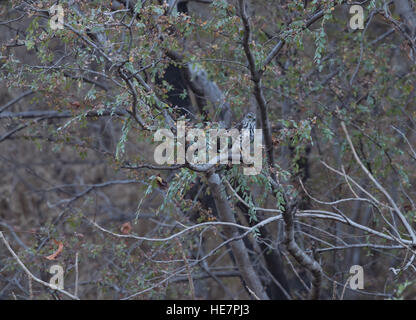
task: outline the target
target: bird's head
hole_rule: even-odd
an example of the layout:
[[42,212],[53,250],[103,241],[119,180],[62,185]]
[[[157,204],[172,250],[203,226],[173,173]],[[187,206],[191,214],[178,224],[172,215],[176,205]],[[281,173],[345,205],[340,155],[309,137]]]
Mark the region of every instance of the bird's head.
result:
[[251,120],[255,120],[256,118],[256,114],[252,112],[248,112],[245,117],[247,119]]

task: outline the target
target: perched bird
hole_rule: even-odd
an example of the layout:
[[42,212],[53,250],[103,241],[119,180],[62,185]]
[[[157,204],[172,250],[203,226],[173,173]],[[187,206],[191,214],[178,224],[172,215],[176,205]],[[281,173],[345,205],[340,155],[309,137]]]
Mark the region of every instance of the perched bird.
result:
[[241,121],[237,124],[236,128],[241,131],[244,130],[250,130],[250,142],[253,142],[254,140],[254,135],[256,127],[256,114],[252,112],[248,112]]

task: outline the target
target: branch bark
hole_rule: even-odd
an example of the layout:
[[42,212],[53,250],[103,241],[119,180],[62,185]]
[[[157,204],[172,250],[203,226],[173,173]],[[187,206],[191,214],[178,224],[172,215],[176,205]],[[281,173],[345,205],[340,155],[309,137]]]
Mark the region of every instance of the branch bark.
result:
[[[262,300],[270,300],[257,274],[254,269],[246,248],[242,239],[238,239],[230,243],[231,248],[236,260],[238,268],[248,288],[252,290],[255,294],[258,297]],[[221,182],[219,175],[213,172],[207,172],[208,184],[215,202],[216,207],[221,220],[221,221],[236,224],[235,216],[226,197],[224,195],[225,191]],[[238,236],[238,231],[234,228],[225,227],[224,232],[227,238],[230,239]]]

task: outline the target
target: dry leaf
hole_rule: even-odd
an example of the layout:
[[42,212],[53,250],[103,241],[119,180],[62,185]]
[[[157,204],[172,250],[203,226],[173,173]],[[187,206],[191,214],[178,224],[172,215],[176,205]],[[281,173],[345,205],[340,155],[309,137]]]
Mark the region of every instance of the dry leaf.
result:
[[132,229],[132,227],[130,223],[131,222],[128,222],[124,223],[121,227],[121,232],[126,235],[130,233]]
[[71,105],[72,106],[76,108],[79,108],[81,106],[79,102],[78,101],[74,101],[70,103]]
[[63,243],[54,239],[52,240],[58,245],[58,249],[52,254],[46,257],[45,258],[49,260],[55,260],[59,254],[63,251],[64,246]]

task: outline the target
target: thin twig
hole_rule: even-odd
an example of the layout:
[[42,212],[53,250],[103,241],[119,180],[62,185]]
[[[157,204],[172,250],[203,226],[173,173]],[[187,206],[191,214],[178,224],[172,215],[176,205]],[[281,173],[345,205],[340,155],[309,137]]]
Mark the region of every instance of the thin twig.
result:
[[78,293],[79,275],[78,263],[79,261],[79,252],[76,252],[75,259],[75,286],[74,295],[78,297]]
[[184,250],[182,244],[179,239],[176,239],[176,243],[177,242],[182,254],[183,259],[187,270],[188,280],[189,282],[190,292],[192,300],[195,300],[195,292],[194,285],[192,277],[192,271],[190,267],[189,263]]

